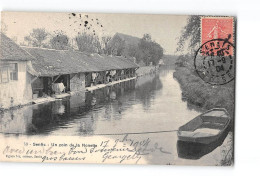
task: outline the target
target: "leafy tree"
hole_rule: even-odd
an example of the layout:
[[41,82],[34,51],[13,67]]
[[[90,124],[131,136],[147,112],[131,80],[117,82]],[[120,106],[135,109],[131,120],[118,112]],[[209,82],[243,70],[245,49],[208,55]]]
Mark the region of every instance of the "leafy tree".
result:
[[148,34],[144,34],[143,38],[140,41],[138,45],[139,49],[140,49],[140,53],[139,57],[141,57],[137,60],[141,60],[147,65],[148,65],[152,62],[153,65],[157,65],[162,57],[164,52],[162,47],[157,43],[153,41],[152,40],[150,35]]
[[160,59],[163,57],[163,53],[164,51],[162,47],[157,43],[156,42],[152,42],[151,45],[152,45],[151,48],[150,55],[151,53],[150,62],[154,63],[153,64],[153,65],[157,65],[158,64]]
[[141,52],[138,46],[139,45],[129,45],[127,49],[127,56],[134,57],[136,58],[136,62],[138,63],[142,60],[140,60]]
[[63,50],[68,49],[69,45],[69,39],[67,35],[60,31],[61,32],[56,33],[55,36],[53,36],[50,40],[51,49],[52,48],[58,50]]
[[187,25],[183,28],[182,33],[180,37],[178,42],[178,46],[176,50],[179,51],[183,51],[186,41],[189,41],[188,47],[192,49],[196,48],[197,46],[197,49],[200,42],[200,16],[194,15],[195,16],[190,16],[187,20]]
[[108,54],[114,55],[116,56],[120,56],[124,54],[124,51],[126,47],[125,41],[123,39],[116,35],[116,36],[113,37],[108,44]]
[[[177,44],[177,48],[176,50],[177,52],[181,52],[184,50],[184,46],[188,43],[187,47],[192,51],[197,50],[195,49],[199,48],[200,42],[200,16],[194,15],[195,16],[190,16],[188,17],[186,26],[182,29],[181,34],[181,35]],[[175,64],[180,67],[186,67],[192,70],[194,69],[192,57],[190,52],[187,52],[183,54],[185,55],[180,55]]]
[[76,43],[78,47],[79,51],[93,53],[102,53],[102,48],[101,43],[98,37],[94,35],[85,33],[80,33],[82,34],[78,34],[78,36],[76,38]]
[[43,43],[47,38],[49,34],[44,28],[35,28],[37,29],[33,29],[31,33],[27,36],[24,37],[24,40],[28,42],[28,45],[31,45],[35,47],[43,47],[44,45],[44,43]]

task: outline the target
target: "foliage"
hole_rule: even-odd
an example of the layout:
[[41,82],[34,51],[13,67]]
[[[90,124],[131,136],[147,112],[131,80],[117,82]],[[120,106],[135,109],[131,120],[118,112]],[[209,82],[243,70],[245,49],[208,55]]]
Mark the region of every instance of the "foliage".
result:
[[44,47],[44,43],[43,43],[47,38],[49,34],[44,28],[35,28],[37,29],[33,29],[31,33],[27,36],[24,37],[24,40],[28,42],[28,45],[31,45],[35,47]]
[[135,58],[137,63],[144,63],[144,65],[148,65],[153,62],[153,65],[157,65],[160,59],[162,58],[163,54],[163,49],[159,44],[154,41],[152,41],[152,37],[148,34],[144,34],[143,38],[141,39],[136,38],[138,37],[134,37],[122,34],[115,34],[113,38],[109,37],[102,37],[102,42],[101,40],[103,54],[106,54],[118,56],[133,57]]
[[187,25],[183,28],[182,33],[180,37],[177,45],[178,45],[177,49],[175,50],[179,51],[183,51],[185,43],[185,42],[189,40],[189,42],[188,47],[192,49],[193,48],[195,48],[198,44],[199,46],[200,40],[200,16],[194,15],[192,16],[190,16],[187,20]]
[[140,41],[138,45],[138,46],[140,50],[139,59],[137,60],[141,60],[147,65],[149,65],[151,62],[153,65],[157,65],[162,57],[164,52],[162,47],[157,43],[153,41],[152,40],[150,35],[148,34],[144,34],[143,38]]
[[124,51],[126,47],[126,44],[124,40],[117,35],[115,35],[108,44],[108,54],[115,55],[115,56],[119,56],[123,55]]
[[110,49],[109,45],[109,41],[113,38],[110,36],[103,36],[101,39],[102,49],[104,54],[109,54]]
[[175,65],[179,67],[185,67],[189,69],[190,70],[194,70],[194,61],[191,55],[185,54],[187,55],[181,55],[178,57],[176,62]]
[[177,61],[178,57],[179,56],[172,55],[168,55],[164,54],[162,58],[165,65],[173,65],[174,66]]
[[68,49],[69,45],[69,40],[68,36],[61,31],[57,32],[50,40],[51,49],[52,48],[58,50],[63,50]]
[[76,39],[76,43],[78,47],[79,51],[91,53],[100,53],[98,54],[102,53],[102,48],[101,43],[98,37],[94,35],[85,33],[81,33],[77,35]]
[[126,55],[132,57],[136,58],[136,62],[139,63],[141,62],[141,56],[140,58],[141,54],[141,51],[138,46],[139,45],[129,45],[126,52],[125,53]]
[[177,79],[181,86],[183,98],[185,98],[188,102],[201,108],[207,110],[213,108],[219,107],[222,108],[226,108],[231,116],[233,116],[234,112],[234,82],[231,82],[225,85],[215,85],[213,86],[205,82],[200,78],[196,75],[195,71],[190,69],[186,67],[177,67],[175,72],[174,73],[174,77]]

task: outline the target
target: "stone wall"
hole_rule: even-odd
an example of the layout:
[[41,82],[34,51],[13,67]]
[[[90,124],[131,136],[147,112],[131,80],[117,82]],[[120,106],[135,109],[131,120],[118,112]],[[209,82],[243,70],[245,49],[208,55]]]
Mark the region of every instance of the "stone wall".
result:
[[141,76],[149,74],[154,73],[157,71],[158,71],[159,66],[158,68],[158,66],[143,66],[145,67],[140,67],[136,70],[136,74],[138,77]]
[[85,73],[78,73],[75,75],[76,74],[71,74],[70,77],[71,78],[70,81],[70,91],[72,92],[76,91],[80,91],[85,90]]

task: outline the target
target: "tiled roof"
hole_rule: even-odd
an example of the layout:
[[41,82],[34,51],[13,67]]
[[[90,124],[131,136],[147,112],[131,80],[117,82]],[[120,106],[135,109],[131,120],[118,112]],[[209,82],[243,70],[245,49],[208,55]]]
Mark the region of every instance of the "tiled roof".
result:
[[6,34],[0,33],[0,60],[5,60],[18,61],[22,61],[31,60],[32,58],[32,56],[25,51],[18,45],[5,35]]
[[109,56],[94,54],[88,54],[83,52],[67,50],[59,50],[49,49],[30,47],[21,47],[33,56],[32,65],[35,70],[40,73],[41,76],[53,76],[61,74],[67,74],[83,72],[89,72],[102,71],[118,69],[135,68],[140,67],[130,60],[122,56],[118,57],[119,56]]

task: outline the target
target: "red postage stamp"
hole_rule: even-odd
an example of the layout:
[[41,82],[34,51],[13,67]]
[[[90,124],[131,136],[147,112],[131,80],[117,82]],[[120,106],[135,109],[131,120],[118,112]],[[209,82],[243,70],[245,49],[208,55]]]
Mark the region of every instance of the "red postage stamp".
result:
[[206,82],[213,85],[221,85],[226,84],[230,82],[234,79],[235,72],[234,68],[235,64],[235,55],[234,37],[235,39],[234,32],[234,17],[201,17],[201,45],[195,54],[194,63],[195,68],[199,76]]
[[[211,40],[216,39],[228,39],[229,41],[229,42],[233,43],[234,35],[234,21],[233,17],[202,17],[201,20],[201,44],[203,44]],[[233,55],[233,49],[232,47],[229,51],[229,55]]]

